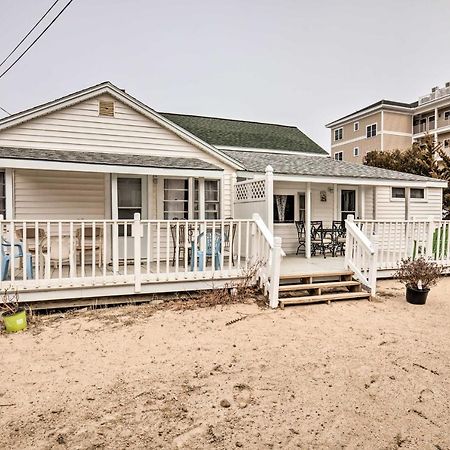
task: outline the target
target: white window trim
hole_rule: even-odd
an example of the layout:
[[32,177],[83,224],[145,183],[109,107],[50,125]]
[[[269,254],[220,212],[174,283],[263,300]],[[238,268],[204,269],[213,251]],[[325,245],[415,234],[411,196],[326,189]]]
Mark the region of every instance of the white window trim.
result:
[[354,147],[353,150],[353,156],[356,157],[360,156],[360,154],[359,147]]
[[[369,139],[377,136],[378,134],[378,128],[377,123],[373,123],[366,126],[366,139]],[[375,124],[375,134],[370,136],[368,136],[368,129],[374,126]]]
[[[337,151],[339,152],[335,152],[333,156],[334,158],[334,160],[339,161],[343,161],[343,155],[343,151]],[[336,158],[336,154],[337,156],[339,153],[342,157],[341,159]]]
[[353,131],[355,132],[359,131],[359,121],[357,121],[353,123]]
[[[407,191],[406,187],[396,186],[391,186],[390,189],[390,201],[395,202],[402,202],[404,203],[406,199],[406,195]],[[404,189],[405,195],[403,198],[393,197],[393,188]]]
[[[340,127],[333,130],[333,134],[334,142],[340,141],[344,139],[343,127]],[[336,138],[336,133],[340,134],[339,133],[340,130],[341,132],[341,137],[337,139]]]

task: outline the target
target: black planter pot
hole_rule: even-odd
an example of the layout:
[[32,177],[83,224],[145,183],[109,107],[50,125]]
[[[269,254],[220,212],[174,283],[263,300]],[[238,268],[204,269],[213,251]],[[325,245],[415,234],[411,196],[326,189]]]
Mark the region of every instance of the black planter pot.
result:
[[430,290],[429,288],[423,289],[421,290],[411,287],[408,286],[406,290],[406,298],[407,302],[412,304],[421,305],[425,304],[426,302],[427,297]]

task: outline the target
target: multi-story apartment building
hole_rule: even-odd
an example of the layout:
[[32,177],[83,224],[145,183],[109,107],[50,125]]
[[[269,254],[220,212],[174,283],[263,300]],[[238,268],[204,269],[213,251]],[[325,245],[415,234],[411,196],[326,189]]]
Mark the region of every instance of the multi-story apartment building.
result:
[[334,121],[326,125],[331,131],[331,156],[338,160],[362,162],[367,152],[374,150],[385,150],[404,149],[424,137],[427,133],[433,135],[435,141],[443,143],[444,148],[450,152],[450,81],[442,88],[434,87],[430,94],[419,97],[418,101],[411,103],[404,103],[386,100],[382,100]]

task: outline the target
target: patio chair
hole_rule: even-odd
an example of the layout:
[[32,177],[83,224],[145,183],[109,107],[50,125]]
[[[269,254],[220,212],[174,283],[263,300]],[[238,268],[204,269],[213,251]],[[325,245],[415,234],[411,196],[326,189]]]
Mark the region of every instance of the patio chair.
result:
[[[9,242],[2,238],[1,247],[1,279],[3,282],[7,278],[10,267],[11,257],[21,259],[24,257],[26,258],[26,279],[33,279],[33,274],[32,257],[31,253],[26,253],[24,256],[23,243],[14,243],[14,251],[12,251],[12,246]],[[23,266],[20,262],[14,267],[20,268]]]
[[[235,240],[235,236],[237,227],[237,223],[229,224],[231,223],[226,223],[224,226],[224,252],[228,252],[232,261],[233,267],[234,265],[234,254],[233,249]],[[232,229],[231,238],[231,247],[230,244],[230,229]],[[233,220],[233,217],[227,217],[226,220]]]
[[[39,252],[39,248],[37,249],[35,248],[36,244],[36,228],[33,226],[26,226],[25,229],[26,232],[24,234],[24,228],[19,228],[16,231],[16,236],[19,241],[23,242],[25,235],[26,239],[25,245],[27,251],[34,255]],[[38,232],[37,236],[38,248],[41,241],[47,236],[46,231],[42,228],[38,228]]]
[[[178,247],[178,258],[184,262],[185,258],[185,252],[187,246],[188,254],[188,263],[190,260],[190,247],[186,245],[186,229],[187,221],[181,221],[177,224],[170,225],[172,240],[173,247],[173,251],[172,266],[175,266],[177,249]],[[191,243],[193,231],[192,227],[188,226],[188,239],[187,244]],[[178,228],[178,245],[177,242],[177,226]],[[178,218],[175,218],[171,220],[178,220]]]
[[[213,252],[213,235],[212,230],[206,230],[206,237],[204,232],[200,233],[197,238],[197,267],[199,271],[203,271],[204,260],[207,265],[208,259],[214,256],[214,266],[215,270],[220,270],[221,264],[221,256],[222,250],[221,233],[215,231],[215,247]],[[191,271],[194,271],[195,265],[194,255],[195,245],[194,240],[191,244]],[[206,243],[206,248],[202,249],[203,243]]]
[[93,226],[85,225],[84,230],[84,247],[83,244],[83,233],[81,227],[77,228],[76,233],[76,249],[77,255],[81,255],[83,248],[85,253],[89,253],[93,254],[94,250],[94,235],[95,237],[95,261],[98,265],[100,267],[102,263],[103,255],[103,239],[104,239],[102,226]]
[[[48,264],[56,269],[61,261],[62,266],[65,263],[70,263],[75,254],[76,248],[77,250],[75,239],[72,239],[68,236],[62,236],[61,238],[57,236],[51,236],[50,238],[46,237],[42,240],[41,245],[41,255],[45,261],[46,269]],[[61,255],[60,252],[60,243],[61,245]],[[72,241],[72,249],[71,246],[71,241]]]
[[334,244],[334,256],[339,250],[341,256],[345,254],[346,235],[346,231],[345,222],[338,220],[333,220],[332,224]]
[[322,221],[311,221],[311,252],[312,256],[316,256],[317,251],[319,251],[319,254],[323,254],[324,258],[326,258],[326,250],[329,249],[332,251],[332,239],[324,236],[323,225]]
[[306,249],[306,239],[305,222],[303,221],[295,221],[298,237],[298,244],[299,244],[297,248],[296,255],[298,255],[301,248],[303,247],[304,252]]

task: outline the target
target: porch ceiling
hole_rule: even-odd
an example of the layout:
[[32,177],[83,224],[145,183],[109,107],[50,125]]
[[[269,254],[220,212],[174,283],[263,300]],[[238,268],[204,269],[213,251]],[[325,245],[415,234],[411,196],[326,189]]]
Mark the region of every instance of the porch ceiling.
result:
[[[52,169],[88,171],[115,171],[118,167],[134,173],[144,170],[145,173],[150,172],[160,169],[164,170],[171,169],[184,171],[189,170],[207,172],[223,172],[222,168],[196,158],[174,157],[169,157],[146,155],[88,152],[84,152],[18,148],[0,147],[0,159],[3,167],[8,167],[8,161],[15,163],[10,166],[12,167],[35,168],[39,169],[43,162],[46,169]],[[100,170],[105,168],[106,165],[107,170]]]

